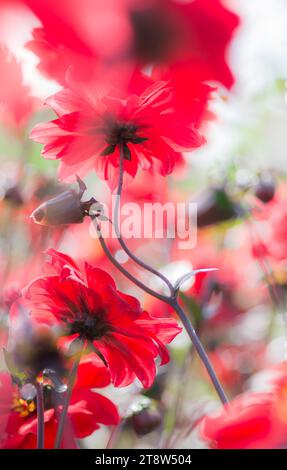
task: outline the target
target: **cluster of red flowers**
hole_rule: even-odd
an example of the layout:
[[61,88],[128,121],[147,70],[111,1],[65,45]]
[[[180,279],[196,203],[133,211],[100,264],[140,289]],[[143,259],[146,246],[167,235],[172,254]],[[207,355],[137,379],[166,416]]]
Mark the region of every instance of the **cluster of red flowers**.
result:
[[[45,102],[56,112],[58,118],[52,122],[38,125],[33,129],[31,137],[44,145],[43,154],[46,158],[61,159],[60,179],[68,179],[77,174],[81,176],[94,169],[114,188],[118,179],[119,155],[120,144],[124,149],[124,171],[132,177],[136,176],[138,165],[147,170],[153,167],[163,175],[169,174],[182,157],[180,152],[189,151],[202,144],[204,140],[199,133],[199,128],[206,114],[206,108],[212,88],[204,82],[210,80],[229,86],[234,82],[225,60],[226,48],[238,21],[236,16],[224,8],[220,1],[199,0],[185,4],[172,1],[130,2],[125,0],[100,8],[96,2],[88,0],[86,5],[81,2],[63,2],[60,8],[52,2],[42,2],[40,7],[37,1],[26,2],[42,21],[43,27],[34,31],[34,37],[29,46],[40,58],[40,69],[64,85],[64,89]],[[108,15],[103,32],[101,24],[103,14]],[[156,39],[160,40],[158,57],[155,49]],[[77,15],[77,10],[89,12],[89,19],[84,13]],[[99,29],[104,34],[99,37],[94,33]],[[143,66],[150,68],[150,72],[145,75]],[[76,20],[78,29],[73,29]],[[84,72],[83,78],[77,71]],[[117,20],[113,29],[115,16]],[[108,49],[102,46],[108,44]]]
[[[47,275],[36,279],[23,290],[22,296],[13,303],[10,314],[11,336],[14,345],[12,349],[13,361],[7,360],[7,364],[11,370],[14,386],[8,373],[3,373],[1,377],[3,381],[1,399],[2,419],[1,447],[5,448],[18,447],[35,447],[37,431],[37,400],[32,392],[25,397],[25,388],[28,384],[34,389],[34,380],[41,380],[44,398],[45,438],[45,446],[53,449],[58,420],[62,405],[51,380],[42,375],[46,369],[55,371],[65,384],[66,378],[59,364],[58,353],[70,363],[72,357],[81,354],[81,359],[68,410],[75,438],[83,438],[89,435],[99,427],[99,423],[107,425],[116,425],[119,420],[117,408],[112,402],[91,389],[104,387],[111,383],[118,387],[128,386],[138,377],[146,389],[152,385],[156,372],[156,357],[161,357],[161,364],[168,362],[169,357],[166,345],[182,330],[172,318],[154,318],[142,310],[136,298],[118,291],[112,278],[104,271],[86,263],[83,273],[69,256],[51,249],[48,253],[51,259],[47,264]],[[25,343],[19,348],[19,337],[27,333],[26,325],[27,319],[23,319],[23,311],[27,312],[36,340],[31,352]],[[39,346],[43,339],[42,329],[46,324],[56,330],[58,354],[45,341],[44,348]],[[75,446],[72,435],[63,440],[65,446]]]

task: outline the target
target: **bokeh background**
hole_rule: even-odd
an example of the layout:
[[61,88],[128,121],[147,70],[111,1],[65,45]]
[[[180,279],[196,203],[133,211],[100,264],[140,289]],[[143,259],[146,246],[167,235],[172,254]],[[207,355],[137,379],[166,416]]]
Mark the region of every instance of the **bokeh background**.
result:
[[[215,93],[209,109],[215,114],[205,125],[206,145],[185,156],[188,166],[169,177],[167,184],[159,178],[157,185],[159,197],[174,201],[192,201],[198,204],[198,242],[193,250],[180,250],[169,241],[137,240],[131,242],[134,251],[174,279],[194,268],[217,267],[219,271],[200,275],[190,283],[183,286],[181,300],[197,328],[218,374],[231,398],[246,390],[266,390],[265,371],[280,363],[286,356],[286,315],[285,301],[287,282],[287,161],[286,157],[287,139],[287,2],[283,0],[235,0],[228,2],[242,19],[228,51],[228,60],[235,77],[235,84],[230,91],[220,87]],[[26,129],[20,134],[13,131],[5,119],[1,119],[0,136],[0,235],[1,339],[4,343],[7,336],[7,314],[10,305],[20,288],[41,272],[42,252],[51,245],[79,259],[86,259],[113,272],[121,288],[140,297],[147,308],[156,315],[162,314],[165,308],[158,301],[146,297],[117,274],[104,257],[88,220],[83,225],[53,229],[36,225],[28,216],[40,203],[65,189],[56,176],[57,164],[40,157],[41,146],[29,140],[28,135],[34,124],[50,118],[53,113],[41,105],[44,99],[59,89],[59,85],[41,75],[37,68],[37,57],[24,47],[37,20],[10,9],[0,16],[0,38],[15,56],[15,90],[20,82],[29,87],[34,99],[35,110]],[[198,436],[197,420],[207,412],[218,407],[218,402],[200,363],[191,350],[186,336],[183,332],[170,346],[172,362],[160,370],[154,388],[144,393],[138,383],[125,389],[106,391],[119,405],[125,420],[111,433],[104,428],[80,444],[84,447],[101,448],[106,446],[146,448],[171,447],[190,448],[207,446]],[[95,175],[87,176],[88,194],[100,194],[102,200],[109,201],[108,189]],[[144,182],[133,183],[140,201],[150,197]],[[121,263],[127,263],[120,249],[116,254]],[[130,267],[147,282],[152,282],[135,268]],[[126,197],[135,193],[128,189]]]

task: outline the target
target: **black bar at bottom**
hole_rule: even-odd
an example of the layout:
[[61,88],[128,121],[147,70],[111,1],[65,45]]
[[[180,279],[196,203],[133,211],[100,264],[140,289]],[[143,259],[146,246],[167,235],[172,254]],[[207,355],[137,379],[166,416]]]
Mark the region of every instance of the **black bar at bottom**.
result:
[[102,465],[107,468],[130,469],[132,468],[159,467],[163,466],[171,468],[178,465],[182,468],[198,469],[202,469],[202,465],[207,465],[211,470],[216,467],[229,469],[240,468],[243,470],[245,465],[262,465],[275,464],[277,468],[287,461],[287,450],[192,450],[149,450],[145,449],[129,450],[92,450],[4,450],[0,451],[0,456],[1,468],[5,469],[4,464],[17,465],[17,468],[40,468],[44,465],[57,465],[67,466],[80,469],[84,468],[85,470]]

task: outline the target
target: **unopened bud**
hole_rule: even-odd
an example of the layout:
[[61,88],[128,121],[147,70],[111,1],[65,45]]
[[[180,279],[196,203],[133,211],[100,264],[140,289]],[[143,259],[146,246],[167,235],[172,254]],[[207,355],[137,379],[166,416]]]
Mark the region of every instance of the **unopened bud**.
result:
[[4,196],[4,199],[5,201],[10,203],[15,206],[19,206],[23,205],[24,201],[20,189],[17,185],[15,185],[6,189]]
[[275,181],[272,175],[268,174],[265,175],[260,177],[260,178],[255,187],[255,193],[256,197],[264,203],[266,203],[270,202],[273,198],[274,197],[276,188]]
[[195,201],[197,204],[197,226],[200,228],[219,223],[238,217],[239,210],[238,206],[229,196],[224,188],[211,188],[199,195],[198,199]]
[[145,435],[153,431],[160,426],[161,422],[162,422],[162,418],[161,414],[158,409],[149,408],[145,408],[131,417],[131,422],[133,426],[134,431],[139,435]]
[[86,189],[85,185],[78,177],[79,191],[70,189],[47,201],[40,205],[30,216],[37,224],[48,226],[53,226],[74,224],[78,224],[82,223],[85,217],[89,215],[89,208],[97,201],[93,198],[87,201],[82,201],[81,199]]

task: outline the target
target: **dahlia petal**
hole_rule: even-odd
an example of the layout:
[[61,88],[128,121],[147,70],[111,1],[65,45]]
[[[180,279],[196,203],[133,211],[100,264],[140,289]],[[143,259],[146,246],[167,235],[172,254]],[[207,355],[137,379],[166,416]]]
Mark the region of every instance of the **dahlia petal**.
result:
[[154,337],[154,340],[157,345],[158,351],[161,358],[161,362],[160,364],[161,366],[166,364],[168,363],[170,358],[168,349],[166,347],[158,338]]
[[82,389],[80,390],[74,390],[72,396],[68,412],[77,438],[82,438],[86,437],[99,428],[99,423],[106,425],[116,425],[119,421],[119,415],[116,406],[107,398],[99,394],[88,389]]
[[51,107],[59,117],[61,117],[66,114],[76,112],[81,109],[83,101],[81,99],[79,95],[70,89],[64,89],[47,98],[45,103]]
[[81,361],[78,369],[77,378],[75,385],[75,389],[84,388],[99,388],[104,387],[110,384],[111,380],[109,371],[107,367],[103,365],[103,361],[94,354],[89,354],[88,356],[84,356]]
[[103,291],[104,292],[106,291],[106,287],[109,286],[113,288],[114,289],[116,289],[116,285],[113,279],[109,274],[102,270],[98,268],[95,268],[88,263],[85,263],[85,270],[87,282],[87,285],[92,289],[99,292],[99,293]]
[[175,319],[171,318],[155,318],[151,316],[146,312],[143,312],[140,319],[139,318],[136,322],[145,332],[153,337],[157,337],[164,343],[169,343],[182,331],[182,327],[179,326]]
[[153,356],[155,358],[158,354],[158,350],[157,346],[154,342],[152,337],[147,336],[144,331],[139,328],[138,329],[133,327],[134,326],[122,324],[123,327],[118,326],[114,329],[114,333],[115,333],[124,337],[133,341],[136,340],[142,343],[142,348],[149,351]]
[[140,303],[138,299],[133,296],[129,295],[119,291],[117,291],[117,293],[121,299],[123,299],[133,311],[141,312],[142,311]]
[[145,349],[146,344],[137,342],[125,336],[118,334],[115,332],[112,336],[113,345],[121,355],[125,361],[128,367],[134,372],[145,388],[149,388],[152,384],[154,380],[156,372],[156,369],[154,361],[154,355],[146,347]]
[[111,340],[107,338],[101,343],[99,342],[95,342],[96,346],[100,349],[108,364],[111,376],[112,383],[117,387],[122,387],[130,385],[134,381],[135,377],[134,371],[129,368],[125,360],[122,356],[120,351],[113,347]]
[[94,164],[92,159],[86,161],[79,167],[78,163],[74,164],[69,164],[66,162],[62,160],[58,168],[58,174],[59,180],[71,183],[76,181],[76,175],[79,177],[83,177],[85,176],[94,169]]
[[55,318],[61,319],[63,315],[68,319],[76,318],[79,313],[85,311],[86,307],[84,301],[87,297],[87,288],[80,283],[75,279],[69,279],[63,280],[56,276],[49,276],[44,278],[40,278],[34,281],[26,288],[25,293],[26,297],[36,308],[31,314],[32,317],[37,314],[37,308],[42,307],[42,310],[45,310],[45,303],[48,311],[49,307]]
[[[28,433],[37,434],[37,426],[38,428],[37,420],[38,422],[37,417],[33,418],[30,418],[24,421],[24,422],[18,430],[19,435],[24,435]],[[55,412],[54,409],[44,410],[44,422],[46,423],[50,421],[53,417]]]
[[77,271],[79,271],[79,267],[78,266],[71,257],[67,255],[52,248],[48,249],[45,253],[51,257],[51,259],[50,263],[56,273],[60,274],[61,270],[66,265],[70,266]]
[[0,414],[6,410],[7,408],[11,406],[11,397],[13,394],[13,385],[11,377],[9,373],[7,372],[1,372],[0,375]]
[[42,144],[49,144],[50,142],[62,137],[63,139],[67,134],[67,132],[66,132],[57,125],[58,120],[54,120],[54,121],[36,124],[32,130],[30,134],[30,138],[35,141]]

